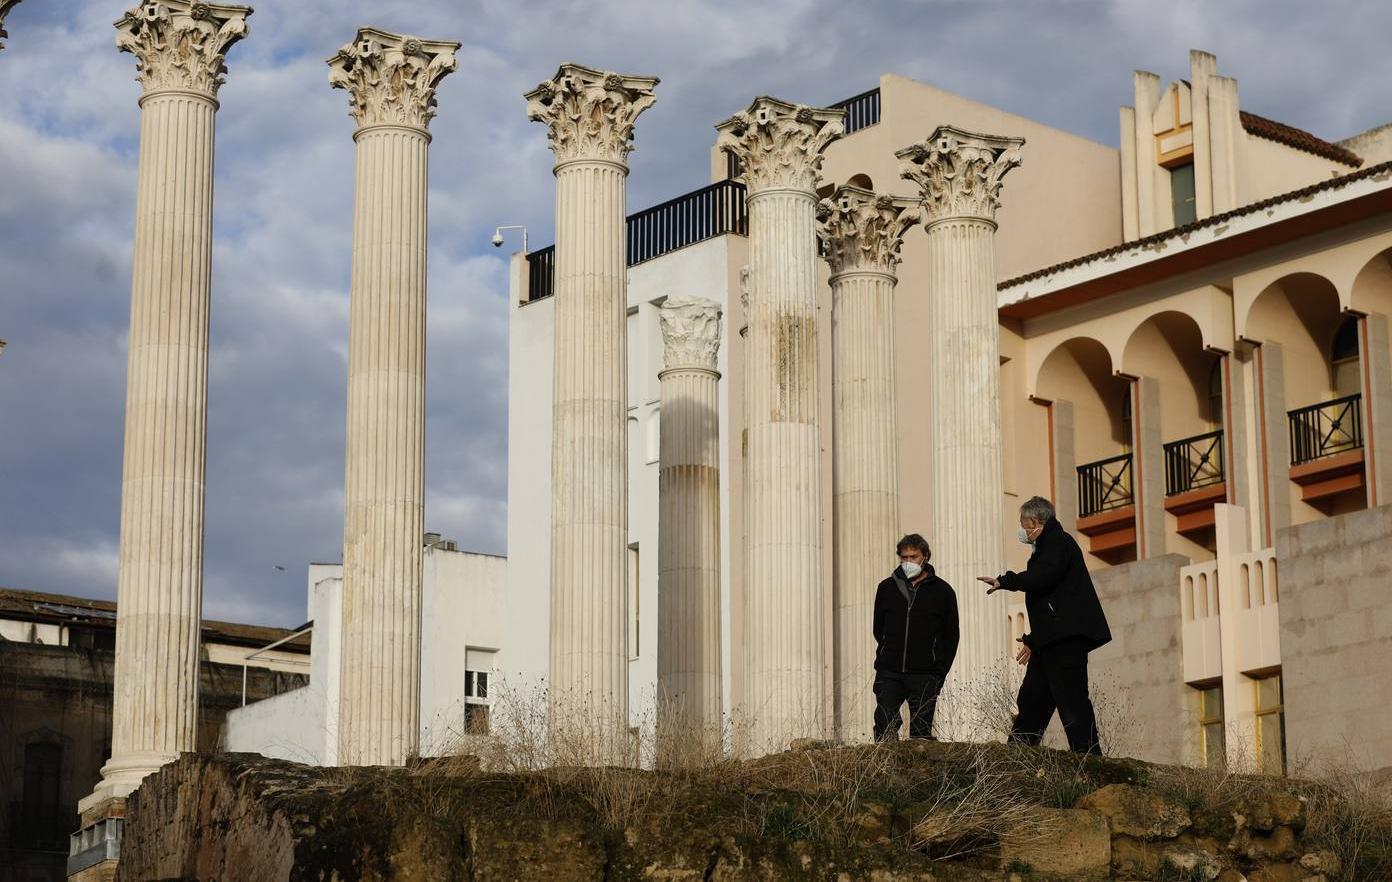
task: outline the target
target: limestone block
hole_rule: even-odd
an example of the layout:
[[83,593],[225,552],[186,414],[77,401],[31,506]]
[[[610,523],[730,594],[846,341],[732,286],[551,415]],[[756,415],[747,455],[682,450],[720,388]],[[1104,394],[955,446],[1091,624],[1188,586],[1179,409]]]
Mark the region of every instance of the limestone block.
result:
[[1107,818],[1113,835],[1123,835],[1146,839],[1169,839],[1177,836],[1192,825],[1189,814],[1183,807],[1155,793],[1144,791],[1128,784],[1112,784],[1091,793],[1079,800],[1075,807],[1095,811]]
[[1072,809],[1039,809],[1034,818],[1009,835],[1002,837],[1000,855],[1003,867],[1015,861],[1027,864],[1038,871],[1081,882],[1110,879],[1112,858],[1111,839],[1106,818],[1096,812]]

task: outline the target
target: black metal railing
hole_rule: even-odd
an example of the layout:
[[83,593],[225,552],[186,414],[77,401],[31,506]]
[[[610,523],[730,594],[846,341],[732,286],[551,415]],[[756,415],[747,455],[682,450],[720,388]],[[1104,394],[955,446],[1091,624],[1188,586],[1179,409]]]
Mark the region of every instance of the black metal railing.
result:
[[1297,465],[1335,454],[1358,449],[1364,446],[1363,430],[1361,422],[1361,395],[1355,394],[1330,401],[1289,411],[1291,458],[1292,465]]
[[829,105],[833,108],[845,110],[844,130],[847,135],[879,123],[881,118],[881,95],[879,86],[845,100]]
[[1132,455],[1127,454],[1077,467],[1080,518],[1131,505],[1134,500],[1132,485]]
[[1171,496],[1218,484],[1225,480],[1223,453],[1223,432],[1220,430],[1164,444],[1166,470],[1166,494]]
[[726,180],[715,183],[630,216],[627,220],[627,263],[632,266],[689,245],[728,233],[747,235],[748,217],[745,185],[737,181]]
[[[632,266],[699,242],[725,234],[748,235],[748,211],[745,185],[737,181],[723,180],[629,216],[626,221],[626,263]],[[528,253],[528,303],[554,295],[554,245]]]
[[555,246],[551,245],[533,252],[529,252],[526,256],[528,263],[528,302],[551,296],[554,292],[554,268]]

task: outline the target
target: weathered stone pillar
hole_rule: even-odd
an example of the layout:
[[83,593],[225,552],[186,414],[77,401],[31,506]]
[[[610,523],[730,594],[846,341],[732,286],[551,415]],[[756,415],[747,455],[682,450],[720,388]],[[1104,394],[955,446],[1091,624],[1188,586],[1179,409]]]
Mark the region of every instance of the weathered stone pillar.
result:
[[350,115],[357,121],[354,225],[345,464],[345,513],[338,763],[345,765],[400,765],[418,751],[424,471],[428,123],[435,113],[435,88],[456,66],[457,42],[425,40],[364,27],[330,61],[329,83],[350,93]]
[[815,195],[824,148],[841,135],[843,111],[799,106],[763,96],[719,126],[718,146],[739,157],[748,191],[750,264],[746,372],[747,449],[745,499],[747,556],[744,582],[743,687],[735,722],[740,751],[757,753],[784,748],[790,739],[828,735],[827,581],[822,567],[820,450],[822,441],[818,383]]
[[835,569],[833,585],[834,692],[837,734],[844,740],[867,741],[873,735],[873,607],[876,588],[894,566],[894,543],[900,538],[896,417],[894,295],[903,232],[920,219],[914,201],[882,196],[858,187],[843,186],[819,205],[819,234],[822,253],[831,270],[833,375],[833,525]]
[[94,793],[81,803],[84,810],[109,798],[126,796],[150,773],[195,746],[201,607],[209,305],[210,301],[214,126],[226,50],[246,35],[247,7],[164,0],[132,8],[117,24],[117,49],[136,55],[139,81],[143,87],[130,324],[119,562],[111,756]]
[[636,118],[655,102],[656,78],[624,75],[568,64],[527,95],[529,119],[547,123],[557,182],[555,245],[555,310],[549,706],[551,726],[579,726],[584,732],[582,759],[612,764],[629,758],[627,697],[626,608],[627,591],[626,266],[625,207],[627,163]]
[[[9,11],[21,1],[19,0],[0,0],[0,41],[9,36],[4,27],[4,19]],[[0,42],[0,49],[4,48],[3,42]]]
[[701,299],[669,298],[659,310],[664,344],[660,417],[658,637],[657,653],[659,746],[679,754],[693,750],[709,753],[720,748],[722,732],[721,584],[719,422],[717,354],[721,335],[721,309],[716,302]]
[[933,454],[932,509],[933,564],[956,591],[960,610],[961,648],[952,674],[956,708],[967,713],[943,719],[953,737],[977,739],[994,736],[979,724],[991,714],[969,710],[976,701],[994,702],[1009,656],[1006,595],[1001,591],[988,596],[974,576],[998,574],[1003,569],[1002,462],[1000,430],[999,339],[994,251],[995,219],[1003,177],[1020,162],[1021,139],[979,135],[942,125],[926,140],[898,152],[902,175],[921,187],[928,244],[931,369],[928,376]]

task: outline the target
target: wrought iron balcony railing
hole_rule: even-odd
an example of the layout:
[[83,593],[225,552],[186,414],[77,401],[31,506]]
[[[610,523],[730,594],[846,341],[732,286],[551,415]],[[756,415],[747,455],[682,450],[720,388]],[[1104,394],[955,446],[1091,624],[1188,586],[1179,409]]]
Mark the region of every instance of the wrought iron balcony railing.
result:
[[[745,185],[737,181],[723,180],[629,216],[626,221],[626,263],[632,266],[687,246],[725,234],[748,235],[748,214]],[[554,295],[554,244],[527,254],[529,287],[528,303]]]
[[848,135],[879,123],[881,118],[881,95],[879,86],[845,100],[831,105],[831,107],[845,110],[844,131]]
[[1361,449],[1364,445],[1363,429],[1361,423],[1361,395],[1355,394],[1330,401],[1289,411],[1291,464],[1298,465],[1336,454]]
[[1223,432],[1220,430],[1165,444],[1164,449],[1166,468],[1166,495],[1172,496],[1221,483],[1225,480],[1223,453]]
[[1134,498],[1132,484],[1132,455],[1127,454],[1077,467],[1079,502],[1079,517],[1084,517],[1124,507],[1133,504]]

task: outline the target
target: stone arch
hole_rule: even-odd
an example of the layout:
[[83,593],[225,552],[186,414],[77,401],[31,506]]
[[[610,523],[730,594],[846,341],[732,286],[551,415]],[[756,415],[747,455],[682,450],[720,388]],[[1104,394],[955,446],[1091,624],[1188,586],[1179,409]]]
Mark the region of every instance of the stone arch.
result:
[[1148,317],[1133,330],[1125,343],[1120,369],[1125,375],[1150,377],[1159,384],[1161,421],[1169,440],[1200,434],[1222,425],[1222,410],[1212,398],[1210,384],[1219,355],[1206,347],[1202,328],[1196,319],[1187,313],[1167,309]]
[[846,182],[847,186],[859,187],[868,190],[873,191],[874,187],[872,179],[868,174],[862,172],[851,176]]
[[1037,398],[1050,401],[1068,401],[1073,407],[1076,460],[1080,463],[1111,457],[1123,451],[1129,440],[1129,426],[1124,416],[1130,382],[1115,372],[1111,354],[1103,343],[1092,337],[1074,337],[1060,343],[1042,360],[1034,385]]
[[1358,271],[1353,280],[1349,291],[1348,308],[1362,314],[1380,313],[1392,317],[1392,248],[1386,248],[1370,257]]
[[[1336,388],[1335,367],[1332,356],[1334,341],[1346,317],[1337,288],[1328,277],[1310,272],[1295,272],[1272,281],[1254,299],[1247,313],[1244,336],[1256,343],[1279,343],[1283,357],[1283,371],[1286,408],[1294,408],[1323,401],[1333,396]],[[1323,370],[1311,369],[1320,364]]]

